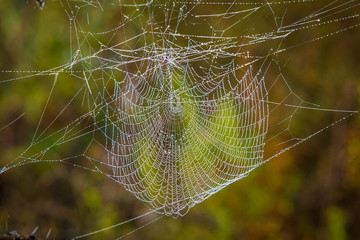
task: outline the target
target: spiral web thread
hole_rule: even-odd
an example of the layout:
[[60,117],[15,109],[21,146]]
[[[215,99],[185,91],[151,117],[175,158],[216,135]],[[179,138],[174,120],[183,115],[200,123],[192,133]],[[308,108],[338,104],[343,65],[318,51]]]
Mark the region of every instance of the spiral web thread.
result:
[[[46,71],[21,72],[24,76],[2,80],[1,84],[21,79],[44,76],[54,78],[52,91],[66,78],[70,77],[81,84],[67,104],[47,127],[40,129],[42,117],[29,148],[16,160],[3,167],[2,172],[26,163],[52,161],[70,162],[76,166],[102,173],[117,182],[151,209],[164,215],[183,216],[192,207],[232,183],[246,176],[254,169],[275,156],[308,139],[292,137],[290,128],[291,120],[298,109],[321,109],[304,101],[294,93],[281,73],[281,66],[276,57],[299,45],[329,37],[351,29],[359,27],[359,1],[327,1],[297,0],[291,1],[118,1],[103,3],[92,1],[72,1],[60,2],[70,19],[71,47],[72,58],[68,63]],[[91,140],[83,153],[58,160],[47,157],[48,150],[70,143],[87,136]],[[317,29],[340,21],[347,23],[345,27],[290,46],[284,46],[282,42],[307,29]],[[53,122],[64,114],[70,105],[81,101],[84,113],[63,128],[55,131],[50,130]],[[120,21],[115,27],[100,31],[92,22],[100,12],[105,15],[110,8],[117,8]],[[264,158],[264,149],[275,137],[284,133],[290,134],[288,147],[282,147],[270,157]],[[288,108],[290,113],[282,121],[282,130],[271,130],[271,119],[282,106]],[[279,85],[286,86],[287,92],[281,99],[272,99],[272,91]],[[294,12],[299,8],[313,10],[295,19],[287,18],[287,14]],[[105,153],[106,157],[95,157],[90,151],[95,145]],[[80,164],[79,158],[85,158],[94,163],[93,167]],[[55,139],[52,143],[38,150],[48,139]],[[266,20],[268,24],[256,24]]]

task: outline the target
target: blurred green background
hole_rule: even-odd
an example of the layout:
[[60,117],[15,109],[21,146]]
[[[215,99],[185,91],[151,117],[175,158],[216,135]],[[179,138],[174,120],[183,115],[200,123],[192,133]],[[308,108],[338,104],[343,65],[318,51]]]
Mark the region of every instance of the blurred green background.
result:
[[[360,115],[356,114],[255,170],[248,177],[229,186],[195,207],[185,217],[175,219],[166,217],[130,235],[126,239],[313,239],[360,239],[360,230],[358,226],[360,219]],[[132,218],[146,212],[147,208],[117,184],[101,175],[60,163],[41,163],[18,167],[0,175],[0,233],[15,231],[26,236],[39,226],[36,236],[44,238],[51,228],[50,239],[65,239],[112,225]],[[55,77],[43,76],[24,78],[29,73],[8,71],[44,70],[69,62],[70,54],[69,18],[63,6],[55,1],[46,2],[45,9],[40,11],[35,1],[3,0],[0,4],[0,166],[4,166],[26,149],[32,138]],[[360,28],[356,27],[336,35],[290,49],[278,60],[286,64],[282,72],[295,92],[303,98],[326,108],[358,110],[360,101]],[[294,132],[303,132],[304,137],[346,115],[328,111],[299,111],[292,126]],[[58,88],[50,103],[42,124],[46,125],[64,108],[71,98],[71,85],[75,78],[69,80],[69,87]],[[90,239],[114,239],[156,218],[155,214],[94,236]],[[300,43],[318,36],[350,26],[351,22],[339,21],[317,32],[313,29],[296,35]],[[110,23],[116,26],[120,21],[114,8],[113,12],[105,12],[102,18],[92,20],[99,28]],[[52,127],[63,126],[72,121],[71,113],[80,111],[80,104],[74,104]],[[54,149],[54,156],[61,158],[62,151],[76,156],[83,143],[78,146],[68,146],[60,150]],[[11,125],[2,128],[24,113],[26,114]],[[360,22],[355,17],[354,24]]]

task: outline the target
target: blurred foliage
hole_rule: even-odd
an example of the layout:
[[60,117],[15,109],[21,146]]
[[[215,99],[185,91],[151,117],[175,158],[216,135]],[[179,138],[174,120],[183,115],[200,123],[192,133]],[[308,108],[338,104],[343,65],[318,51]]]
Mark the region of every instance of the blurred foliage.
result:
[[[360,118],[357,114],[255,170],[246,178],[231,185],[195,207],[183,218],[164,218],[127,237],[126,239],[210,239],[360,239],[358,224],[360,217]],[[104,176],[59,163],[40,163],[16,168],[0,175],[0,234],[14,230],[27,236],[38,226],[38,236],[45,238],[47,232],[51,229],[50,239],[64,239],[122,222],[144,213],[148,210],[130,194]],[[339,35],[303,45],[288,51],[289,59],[280,59],[288,62],[283,72],[296,92],[306,100],[331,108],[357,110],[360,102],[360,44],[360,28],[355,28]],[[51,1],[47,2],[43,11],[39,10],[35,1],[13,0],[2,0],[0,4],[0,70],[42,70],[58,66],[67,62],[71,55],[69,49],[69,24],[63,20],[68,18],[62,6]],[[48,95],[52,88],[53,77],[40,76],[0,83],[0,129],[23,113],[27,113],[17,121],[0,131],[0,162],[2,166],[18,156],[29,144],[38,123]],[[330,112],[299,111],[291,127],[293,132],[307,134],[337,120],[342,114]],[[61,85],[50,102],[44,126],[71,100],[73,79],[64,79],[68,83]],[[156,218],[150,215],[141,219],[97,235],[92,239],[111,239],[122,235]],[[54,158],[64,152],[75,155],[83,148],[82,143],[77,146],[68,146],[61,149],[52,149]],[[109,22],[116,22],[116,8],[113,13],[105,14],[107,19],[91,19],[101,27]],[[0,72],[0,81],[24,76],[21,72],[8,73]],[[71,106],[69,111],[80,112],[81,106]],[[55,127],[67,122],[66,117],[55,123]],[[344,28],[339,21],[337,28]]]

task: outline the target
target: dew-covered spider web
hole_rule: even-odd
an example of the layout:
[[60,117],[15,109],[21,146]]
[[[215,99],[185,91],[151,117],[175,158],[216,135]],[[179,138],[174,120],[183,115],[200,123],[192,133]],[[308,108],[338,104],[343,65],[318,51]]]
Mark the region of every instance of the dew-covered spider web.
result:
[[[291,81],[283,72],[289,58],[297,58],[291,55],[293,49],[328,38],[340,38],[343,32],[359,30],[360,25],[359,16],[360,2],[356,0],[328,1],[305,0],[283,1],[227,1],[161,1],[157,0],[79,1],[47,1],[43,13],[58,5],[63,9],[63,21],[57,24],[67,26],[63,41],[68,41],[69,57],[67,61],[48,69],[21,70],[1,69],[0,87],[5,88],[13,83],[25,82],[30,79],[45,80],[51,88],[40,112],[31,142],[18,158],[2,164],[1,175],[13,168],[31,163],[58,162],[68,163],[86,170],[96,172],[115,181],[147,206],[152,211],[169,216],[183,216],[193,207],[229,185],[245,177],[254,169],[336,124],[352,114],[354,109],[337,110],[330,106],[322,107],[300,96],[293,89]],[[303,133],[291,129],[299,111],[320,111],[344,113],[339,119],[326,123],[320,128],[310,128]],[[57,91],[66,92],[67,99],[56,105]],[[77,146],[77,150],[70,153],[61,152],[69,146]],[[313,32],[309,38],[308,32]]]

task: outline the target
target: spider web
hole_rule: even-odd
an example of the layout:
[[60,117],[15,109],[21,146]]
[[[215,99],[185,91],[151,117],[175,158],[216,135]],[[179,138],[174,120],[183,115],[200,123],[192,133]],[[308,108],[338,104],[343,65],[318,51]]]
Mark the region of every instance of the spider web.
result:
[[[298,110],[343,112],[347,118],[353,112],[321,108],[300,98],[283,75],[283,55],[301,45],[321,40],[359,27],[359,2],[354,0],[332,1],[297,0],[293,1],[102,1],[59,1],[70,21],[70,59],[67,63],[48,70],[22,72],[3,70],[3,74],[21,73],[19,77],[1,79],[1,85],[30,78],[50,78],[53,84],[46,103],[29,147],[16,159],[5,165],[0,173],[25,164],[39,162],[64,162],[91,171],[97,172],[117,182],[153,211],[170,216],[183,216],[194,206],[234,182],[247,176],[252,170],[337,123],[333,122],[302,137],[295,136],[291,129],[291,124]],[[69,98],[50,123],[44,123],[43,117],[50,110],[48,106],[59,85],[70,86]],[[82,139],[87,142],[74,155],[52,158],[53,151],[74,144]],[[95,20],[107,13],[116,8],[117,17],[112,26],[98,26]],[[72,105],[79,105],[78,115],[74,114],[62,128],[55,127],[55,123],[69,112]],[[320,33],[315,38],[298,40],[302,33],[310,29]],[[325,27],[341,21],[345,27],[327,32]],[[286,89],[282,94],[276,93],[277,89]]]

